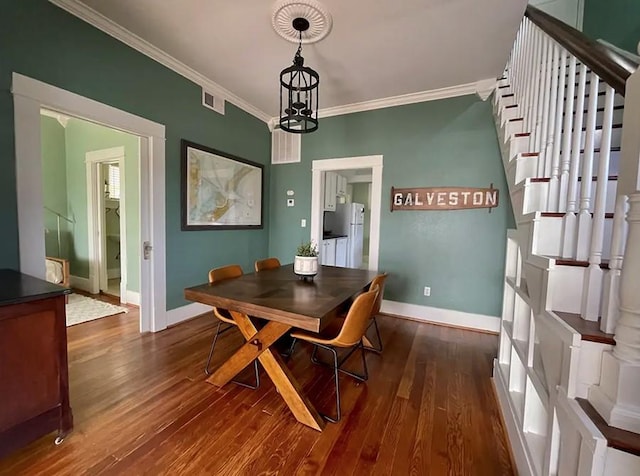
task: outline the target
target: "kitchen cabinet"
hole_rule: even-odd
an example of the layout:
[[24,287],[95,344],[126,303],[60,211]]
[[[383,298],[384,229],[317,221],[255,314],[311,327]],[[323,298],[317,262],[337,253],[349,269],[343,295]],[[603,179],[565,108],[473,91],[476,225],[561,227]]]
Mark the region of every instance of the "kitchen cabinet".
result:
[[324,201],[324,211],[336,211],[336,202],[337,180],[338,175],[334,172],[325,172],[325,178]]
[[347,256],[348,240],[347,236],[342,238],[338,238],[334,241],[336,241],[335,254],[335,266],[342,267],[347,267]]
[[337,185],[336,194],[339,196],[345,196],[347,193],[347,179],[346,177],[341,175],[337,175]]
[[69,293],[68,289],[15,271],[2,269],[0,273],[0,389],[0,458],[42,436],[57,430],[57,444],[72,430],[73,422],[69,399],[65,305],[65,294]]
[[320,251],[320,264],[328,266],[336,266],[336,239],[326,239],[322,241],[322,247]]

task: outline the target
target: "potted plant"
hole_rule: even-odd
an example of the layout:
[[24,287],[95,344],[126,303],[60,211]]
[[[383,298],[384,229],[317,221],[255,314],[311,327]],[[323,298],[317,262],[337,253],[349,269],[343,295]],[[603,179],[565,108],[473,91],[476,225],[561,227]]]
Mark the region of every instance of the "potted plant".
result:
[[294,273],[299,276],[304,278],[308,277],[312,277],[316,275],[318,270],[318,255],[317,246],[311,241],[299,244],[294,261]]

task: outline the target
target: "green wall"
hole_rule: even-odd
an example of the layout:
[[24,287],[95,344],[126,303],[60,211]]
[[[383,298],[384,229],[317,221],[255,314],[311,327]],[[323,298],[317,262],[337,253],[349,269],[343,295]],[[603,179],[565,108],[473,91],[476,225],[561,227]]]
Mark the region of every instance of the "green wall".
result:
[[139,140],[136,136],[76,118],[70,119],[66,128],[66,164],[68,187],[68,214],[75,219],[73,246],[70,264],[72,275],[85,278],[89,278],[88,223],[86,170],[85,160],[87,152],[123,146],[125,150],[125,169],[126,223],[127,237],[125,245],[127,252],[127,290],[139,292],[139,252],[140,248],[139,187]]
[[[249,271],[256,258],[266,256],[268,249],[268,222],[263,230],[233,231],[181,232],[180,227],[180,139],[185,138],[259,163],[268,164],[270,160],[270,133],[263,122],[228,103],[224,116],[202,107],[200,87],[44,0],[0,0],[0,143],[0,204],[0,221],[3,225],[0,235],[0,268],[19,268],[15,172],[13,101],[11,93],[11,75],[14,71],[157,122],[166,125],[166,224],[167,310],[187,303],[182,297],[184,287],[205,281],[209,268],[236,261]],[[265,188],[269,189],[269,166],[265,170]],[[269,207],[268,196],[265,196],[265,210]]]
[[65,141],[65,128],[54,118],[41,115],[41,140],[43,185],[43,205],[50,210],[44,210],[45,240],[45,252],[46,256],[69,258],[69,234],[70,230],[66,220],[60,219],[60,250],[58,250],[58,230],[57,217],[51,210],[68,217],[67,206],[66,152]]
[[[513,222],[490,102],[482,102],[474,96],[462,97],[321,119],[319,131],[303,138],[301,163],[280,165],[272,167],[270,253],[289,263],[297,242],[309,236],[309,229],[299,228],[300,218],[310,218],[311,161],[317,159],[380,154],[384,155],[379,269],[390,273],[384,299],[495,316],[501,313],[506,230]],[[390,187],[464,186],[487,187],[492,183],[501,191],[500,206],[491,213],[485,210],[389,212]],[[289,187],[295,190],[296,207],[286,208],[286,191]],[[431,297],[425,298],[422,292],[425,285],[431,286]]]
[[585,0],[583,30],[585,34],[594,39],[603,39],[627,51],[637,54],[637,47],[640,40],[640,1],[636,0]]

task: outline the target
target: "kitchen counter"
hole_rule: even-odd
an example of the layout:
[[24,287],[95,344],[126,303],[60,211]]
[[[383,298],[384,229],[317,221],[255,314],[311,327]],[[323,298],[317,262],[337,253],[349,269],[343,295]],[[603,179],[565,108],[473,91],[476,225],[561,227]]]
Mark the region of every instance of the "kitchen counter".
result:
[[331,233],[329,234],[323,234],[323,240],[326,239],[334,239],[347,237],[347,235],[345,234],[335,234]]

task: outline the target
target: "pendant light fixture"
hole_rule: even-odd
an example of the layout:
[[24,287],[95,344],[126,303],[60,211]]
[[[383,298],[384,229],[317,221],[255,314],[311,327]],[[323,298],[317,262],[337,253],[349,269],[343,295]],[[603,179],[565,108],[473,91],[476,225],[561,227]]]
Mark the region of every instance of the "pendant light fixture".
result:
[[298,48],[293,60],[293,65],[283,70],[280,74],[280,107],[279,122],[281,129],[288,132],[301,134],[313,132],[318,129],[318,100],[319,74],[311,68],[304,65],[304,59],[301,55],[302,45],[302,33],[308,30],[310,25],[306,18],[297,17],[292,20],[293,29],[298,32]]

